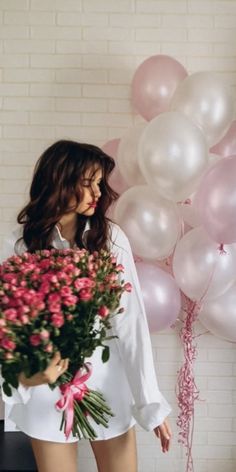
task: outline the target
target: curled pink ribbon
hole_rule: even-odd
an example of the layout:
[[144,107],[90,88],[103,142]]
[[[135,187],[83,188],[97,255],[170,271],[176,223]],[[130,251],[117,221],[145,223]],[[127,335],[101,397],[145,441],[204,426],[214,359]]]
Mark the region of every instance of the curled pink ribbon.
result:
[[89,389],[84,382],[91,376],[92,370],[92,366],[89,362],[84,364],[84,366],[87,372],[83,374],[84,368],[81,368],[70,382],[63,384],[59,387],[62,395],[55,405],[58,411],[65,412],[65,433],[67,440],[72,430],[74,417],[74,400],[80,402],[83,398],[86,393]]

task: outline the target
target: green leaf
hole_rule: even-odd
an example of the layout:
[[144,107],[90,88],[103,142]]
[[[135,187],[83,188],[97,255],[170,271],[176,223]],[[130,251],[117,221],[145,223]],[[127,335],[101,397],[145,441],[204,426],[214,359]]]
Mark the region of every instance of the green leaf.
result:
[[19,383],[18,380],[17,376],[12,375],[11,381],[11,385],[15,388],[18,388]]
[[110,356],[110,351],[109,346],[104,346],[104,348],[102,354],[102,359],[103,363],[104,363],[108,361]]
[[12,392],[10,387],[8,383],[5,382],[7,381],[4,381],[2,387],[5,394],[10,397],[11,395],[12,397]]

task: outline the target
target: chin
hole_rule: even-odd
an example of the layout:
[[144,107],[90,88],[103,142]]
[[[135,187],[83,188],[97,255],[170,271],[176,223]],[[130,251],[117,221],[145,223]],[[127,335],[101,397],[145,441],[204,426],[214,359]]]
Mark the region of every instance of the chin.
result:
[[90,208],[81,213],[84,215],[89,216],[90,216],[94,214],[95,213],[95,209],[94,208]]

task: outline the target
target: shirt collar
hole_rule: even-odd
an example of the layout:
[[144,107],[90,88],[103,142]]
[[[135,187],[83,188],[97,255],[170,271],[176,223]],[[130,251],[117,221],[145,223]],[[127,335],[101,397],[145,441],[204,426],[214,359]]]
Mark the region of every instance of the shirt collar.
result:
[[[57,249],[65,249],[70,248],[70,244],[68,240],[63,237],[60,230],[58,225],[55,225],[52,235],[52,245]],[[87,218],[86,222],[82,237],[83,240],[85,236],[85,234],[90,228],[91,227],[89,218],[88,220]]]

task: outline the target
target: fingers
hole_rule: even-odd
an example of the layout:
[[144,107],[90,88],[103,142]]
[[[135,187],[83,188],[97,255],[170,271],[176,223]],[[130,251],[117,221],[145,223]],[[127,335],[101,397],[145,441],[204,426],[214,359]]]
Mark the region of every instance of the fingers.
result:
[[50,366],[51,364],[52,366],[56,365],[60,362],[61,358],[61,356],[59,352],[56,352],[50,362]]
[[56,372],[58,377],[64,373],[68,368],[69,363],[69,359],[68,358],[64,359],[61,359],[60,357],[60,359],[55,365]]
[[46,383],[54,383],[68,368],[69,364],[69,360],[68,358],[62,359],[60,354],[58,351],[53,357],[50,362],[50,363],[47,368],[44,372],[46,380]]
[[161,435],[161,439],[162,451],[164,452],[168,452],[170,447],[171,432],[169,427],[168,426],[166,422],[165,421],[163,427],[164,425],[163,431]]
[[168,452],[170,448],[170,442],[172,434],[170,426],[167,420],[166,420],[154,430],[155,433],[158,438],[160,438],[162,450],[164,452]]
[[67,357],[66,359],[62,359],[58,362],[56,366],[57,368],[57,372],[61,373],[60,374],[60,375],[65,372],[68,368],[69,363],[69,359]]
[[68,368],[69,363],[69,359],[68,358],[64,359],[62,359],[60,353],[58,352],[56,352],[50,362],[49,367],[56,368],[56,372],[60,373],[60,375],[65,372]]
[[169,421],[165,421],[165,424],[167,433],[171,439],[172,433],[171,428],[168,422]]

